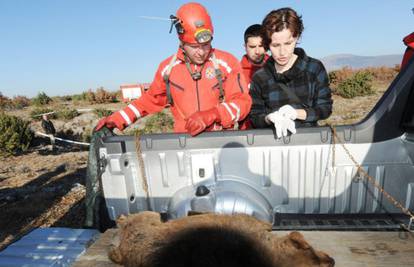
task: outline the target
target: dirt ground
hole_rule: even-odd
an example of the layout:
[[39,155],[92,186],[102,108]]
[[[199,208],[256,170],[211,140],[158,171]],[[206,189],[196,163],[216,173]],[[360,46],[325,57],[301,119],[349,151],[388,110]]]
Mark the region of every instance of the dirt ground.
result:
[[[85,178],[88,154],[87,150],[78,146],[65,145],[58,142],[55,151],[49,151],[48,139],[37,139],[37,144],[23,155],[0,158],[0,251],[15,240],[37,227],[63,227],[82,228],[85,216],[84,208],[85,186]],[[365,116],[372,108],[383,93],[386,86],[382,86],[375,95],[350,99],[345,99],[334,95],[334,110],[332,116],[327,120],[320,123],[344,124],[355,123]],[[85,113],[70,122],[53,121],[58,132],[63,129],[72,128],[76,131],[88,131],[97,123],[98,119],[93,113]],[[86,105],[82,106],[76,106],[76,108],[102,108],[117,110],[126,104],[120,103],[115,104],[95,106]],[[12,112],[10,113],[29,120],[30,109]],[[32,128],[37,131],[41,131],[39,122],[32,121]]]

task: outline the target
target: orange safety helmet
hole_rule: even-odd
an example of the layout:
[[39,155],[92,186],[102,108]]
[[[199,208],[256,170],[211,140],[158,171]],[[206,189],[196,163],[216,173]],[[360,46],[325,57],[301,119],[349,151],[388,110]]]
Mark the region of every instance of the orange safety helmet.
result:
[[212,22],[210,16],[207,11],[202,5],[198,3],[193,2],[182,5],[177,11],[176,16],[171,15],[172,25],[175,26],[180,40],[185,43],[200,44],[206,43],[212,40],[213,36],[213,27]]

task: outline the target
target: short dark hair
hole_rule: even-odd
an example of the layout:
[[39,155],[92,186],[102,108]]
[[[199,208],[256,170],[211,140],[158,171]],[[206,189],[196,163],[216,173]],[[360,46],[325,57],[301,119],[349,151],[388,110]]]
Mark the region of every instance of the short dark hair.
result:
[[296,13],[296,11],[291,8],[287,7],[288,8],[281,8],[277,10],[274,10],[267,14],[262,23],[263,27],[263,44],[265,49],[269,49],[269,47],[271,40],[272,33],[281,31],[285,29],[289,29],[292,33],[293,37],[300,37],[304,29],[303,23],[302,21],[302,17]]
[[246,44],[248,40],[249,37],[261,37],[262,35],[262,26],[259,24],[253,24],[246,29],[244,33],[244,43]]

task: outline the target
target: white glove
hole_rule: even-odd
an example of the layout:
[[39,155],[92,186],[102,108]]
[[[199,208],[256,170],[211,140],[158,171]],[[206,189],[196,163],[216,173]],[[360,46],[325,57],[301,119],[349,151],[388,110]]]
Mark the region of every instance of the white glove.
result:
[[296,134],[295,122],[292,120],[280,114],[280,112],[276,111],[272,113],[271,113],[266,116],[266,119],[274,124],[275,129],[277,138],[281,138],[283,136],[287,136],[287,131],[289,130],[292,134]]
[[296,120],[297,116],[297,112],[295,108],[294,108],[290,105],[285,105],[278,109],[280,114],[292,120]]

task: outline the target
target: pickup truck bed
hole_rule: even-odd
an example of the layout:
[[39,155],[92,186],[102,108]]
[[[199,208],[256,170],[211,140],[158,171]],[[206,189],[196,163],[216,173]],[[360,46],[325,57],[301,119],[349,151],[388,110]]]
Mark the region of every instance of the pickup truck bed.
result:
[[[414,234],[406,232],[356,232],[320,231],[300,231],[312,246],[327,253],[336,260],[335,266],[342,267],[346,267],[350,266],[357,267],[382,267],[397,266],[401,267],[406,266],[414,266]],[[117,229],[110,229],[103,233],[100,237],[72,266],[77,267],[97,266],[108,267],[121,266],[111,262],[107,257],[110,241]],[[288,233],[287,231],[273,231],[278,235],[284,235]]]

